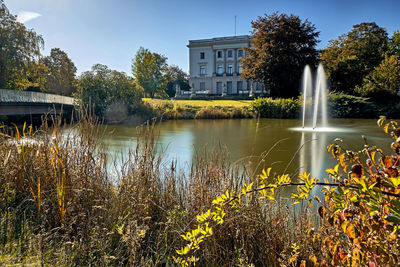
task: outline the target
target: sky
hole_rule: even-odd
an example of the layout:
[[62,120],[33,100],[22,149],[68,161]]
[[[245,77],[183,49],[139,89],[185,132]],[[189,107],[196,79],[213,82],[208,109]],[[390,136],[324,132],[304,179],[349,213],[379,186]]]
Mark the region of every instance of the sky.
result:
[[329,40],[336,39],[339,35],[349,32],[353,25],[363,22],[375,22],[380,26],[386,28],[390,36],[396,30],[400,30],[400,0],[281,0],[245,1],[205,0],[199,1],[187,0],[50,0],[4,0],[12,15],[18,15],[18,20],[37,33],[43,36],[45,42],[44,55],[48,55],[51,49],[56,47],[65,51],[75,64],[79,74],[90,69],[94,64],[101,63],[113,69],[131,74],[131,62],[137,50],[142,46],[167,57],[169,65],[176,65],[188,72],[188,40],[202,39],[234,35],[235,28],[234,17],[237,17],[236,35],[250,34],[252,22],[262,15],[277,12],[298,15],[302,20],[309,19],[320,33],[318,48],[321,49],[327,46]]

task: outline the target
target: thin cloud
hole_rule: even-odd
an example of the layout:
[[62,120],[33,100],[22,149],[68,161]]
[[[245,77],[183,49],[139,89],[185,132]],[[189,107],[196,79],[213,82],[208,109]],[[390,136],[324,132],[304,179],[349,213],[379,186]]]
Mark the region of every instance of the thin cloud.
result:
[[21,23],[24,23],[36,18],[40,17],[41,15],[41,14],[34,12],[26,11],[22,11],[17,14],[17,21]]

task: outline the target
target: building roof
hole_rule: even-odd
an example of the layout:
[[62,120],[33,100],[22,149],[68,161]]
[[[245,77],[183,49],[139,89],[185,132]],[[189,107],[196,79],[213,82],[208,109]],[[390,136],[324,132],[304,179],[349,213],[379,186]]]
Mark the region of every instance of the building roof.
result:
[[253,39],[252,36],[248,35],[242,35],[238,36],[218,37],[214,38],[206,39],[190,40],[189,39],[189,44],[187,47],[203,46],[207,45],[224,44],[238,43],[249,42]]

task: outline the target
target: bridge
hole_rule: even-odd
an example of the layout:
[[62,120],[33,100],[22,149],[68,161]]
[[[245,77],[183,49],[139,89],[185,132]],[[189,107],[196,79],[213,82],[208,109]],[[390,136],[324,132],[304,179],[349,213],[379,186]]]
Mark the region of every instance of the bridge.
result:
[[74,98],[70,97],[39,92],[21,91],[14,90],[0,89],[0,116],[8,116],[23,115],[28,116],[60,113],[61,111],[68,112],[72,111],[74,105],[76,101]]

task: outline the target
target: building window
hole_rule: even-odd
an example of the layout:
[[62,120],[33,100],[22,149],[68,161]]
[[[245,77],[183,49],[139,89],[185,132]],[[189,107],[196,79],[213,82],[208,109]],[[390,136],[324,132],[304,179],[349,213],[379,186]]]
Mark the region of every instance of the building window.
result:
[[238,52],[238,57],[243,57],[244,53],[242,52],[245,52],[241,49],[239,49]]
[[222,51],[217,51],[217,58],[222,58]]
[[227,57],[231,58],[232,56],[233,58],[233,51],[232,50],[228,50]]
[[200,75],[205,75],[206,73],[206,67],[203,65],[201,65],[200,68]]
[[223,73],[223,66],[221,65],[217,65],[217,75],[222,75]]
[[204,91],[205,89],[205,82],[200,82],[200,90]]
[[238,72],[237,70],[238,74],[240,74],[242,73],[242,68],[241,64],[238,64]]
[[243,82],[241,81],[237,81],[237,90],[243,90]]
[[228,64],[227,70],[227,74],[230,75],[234,74],[233,73],[233,68],[232,64]]
[[205,53],[204,52],[200,52],[200,59],[205,59]]

